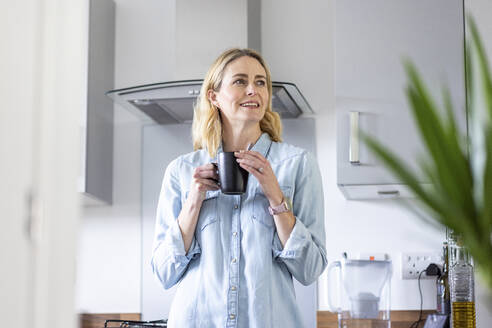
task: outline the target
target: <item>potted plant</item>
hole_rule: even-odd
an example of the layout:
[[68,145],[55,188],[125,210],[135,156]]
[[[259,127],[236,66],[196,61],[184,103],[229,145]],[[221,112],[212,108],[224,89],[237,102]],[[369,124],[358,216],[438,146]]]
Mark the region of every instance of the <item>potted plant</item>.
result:
[[443,225],[454,231],[472,256],[479,272],[491,292],[492,290],[492,77],[482,43],[474,21],[469,17],[470,38],[467,42],[465,65],[467,92],[467,111],[470,124],[468,137],[459,132],[455,119],[449,91],[443,91],[444,114],[440,114],[439,106],[430,93],[413,64],[408,61],[404,64],[408,79],[406,94],[421,138],[426,148],[426,155],[418,164],[424,175],[431,183],[430,188],[424,188],[415,174],[407,165],[373,137],[363,134],[363,139],[373,153],[404,183],[412,190],[416,197],[418,205],[409,205],[418,211],[423,210],[427,215],[423,218],[430,223]]

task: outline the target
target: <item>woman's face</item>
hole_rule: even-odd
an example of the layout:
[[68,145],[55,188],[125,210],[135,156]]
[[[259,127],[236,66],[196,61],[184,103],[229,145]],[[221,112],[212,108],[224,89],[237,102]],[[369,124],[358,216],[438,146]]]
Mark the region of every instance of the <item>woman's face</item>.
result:
[[243,56],[236,59],[227,65],[224,71],[221,87],[218,92],[210,91],[209,98],[214,105],[221,109],[222,119],[232,124],[252,122],[258,124],[263,117],[269,102],[269,96],[265,68],[255,59],[248,56]]

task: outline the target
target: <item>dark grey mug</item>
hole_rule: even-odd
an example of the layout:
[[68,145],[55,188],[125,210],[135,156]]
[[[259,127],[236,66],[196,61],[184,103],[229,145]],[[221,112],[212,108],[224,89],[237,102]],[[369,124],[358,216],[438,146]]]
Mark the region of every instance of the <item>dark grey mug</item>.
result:
[[246,191],[247,182],[249,173],[241,167],[237,161],[237,159],[234,155],[234,152],[222,152],[217,155],[217,161],[216,165],[218,169],[218,173],[220,186],[222,193],[231,195],[242,194]]

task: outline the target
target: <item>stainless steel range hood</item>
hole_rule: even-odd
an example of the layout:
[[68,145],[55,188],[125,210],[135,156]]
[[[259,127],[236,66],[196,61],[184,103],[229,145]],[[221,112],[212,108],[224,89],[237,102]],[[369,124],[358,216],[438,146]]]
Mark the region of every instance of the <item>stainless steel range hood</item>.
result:
[[[115,101],[137,115],[146,122],[150,122],[154,121],[160,124],[167,124],[188,123],[192,121],[194,104],[199,94],[203,80],[187,80],[183,81],[179,81],[151,84],[115,90],[107,92],[107,95]],[[296,118],[304,113],[307,114],[313,113],[312,109],[295,84],[282,82],[272,82],[273,86],[272,104],[273,110],[279,113],[282,118]]]
[[[191,122],[193,117],[193,108],[200,91],[203,80],[196,80],[192,78],[204,76],[208,66],[218,54],[220,49],[224,50],[231,47],[250,48],[254,49],[261,53],[261,0],[210,0],[205,2],[198,0],[176,1],[175,16],[175,50],[176,56],[174,62],[174,76],[183,77],[178,81],[150,84],[115,90],[107,92],[108,96],[118,103],[148,122],[156,122],[160,124],[171,124]],[[273,110],[279,113],[282,118],[296,118],[303,114],[313,114],[312,109],[295,84],[283,82],[272,82],[273,86],[272,104]],[[196,26],[207,26],[207,29],[197,29]],[[210,21],[221,22],[216,24],[210,24]]]

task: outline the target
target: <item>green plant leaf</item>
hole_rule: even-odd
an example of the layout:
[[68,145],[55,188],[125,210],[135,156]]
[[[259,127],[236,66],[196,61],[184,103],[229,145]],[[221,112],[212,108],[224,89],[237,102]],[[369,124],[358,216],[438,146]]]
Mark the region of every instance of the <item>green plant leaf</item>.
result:
[[[470,116],[473,115],[474,101],[473,97],[470,96],[470,92],[474,87],[474,76],[473,71],[474,67],[472,57],[471,59],[472,47],[469,40],[465,44],[465,54],[464,58],[465,74],[465,83],[467,92],[466,95],[466,108],[467,118]],[[469,124],[466,126],[470,128]],[[467,119],[467,123],[469,120]]]
[[483,95],[486,108],[489,116],[489,120],[492,120],[492,79],[491,74],[489,68],[487,57],[475,22],[471,16],[468,16],[468,24],[470,28],[472,43],[474,50],[478,58],[478,64],[480,75],[480,80],[482,85],[483,91]]
[[482,224],[485,230],[488,228],[488,235],[490,236],[492,224],[492,126],[489,125],[486,132],[485,145],[485,149],[486,157],[484,166],[483,183],[483,212]]
[[439,111],[429,95],[414,66],[407,61],[406,68],[410,83],[407,89],[407,94],[417,126],[420,131],[423,140],[436,166],[436,171],[440,177],[438,180],[446,194],[456,203],[463,205],[462,210],[473,216],[473,208],[465,205],[469,203],[468,194],[462,192],[464,188],[473,189],[473,179],[470,171],[468,167],[466,158],[462,152],[460,145],[460,140],[452,131],[457,129],[454,124],[449,132],[446,129],[446,125],[439,116]]
[[438,212],[439,212],[439,207],[436,201],[422,187],[416,175],[399,159],[396,156],[392,155],[390,151],[372,137],[361,131],[360,133],[362,139],[367,145],[376,155],[380,159],[389,167],[390,167],[394,174],[400,178],[404,183],[408,184],[411,190],[431,208]]

